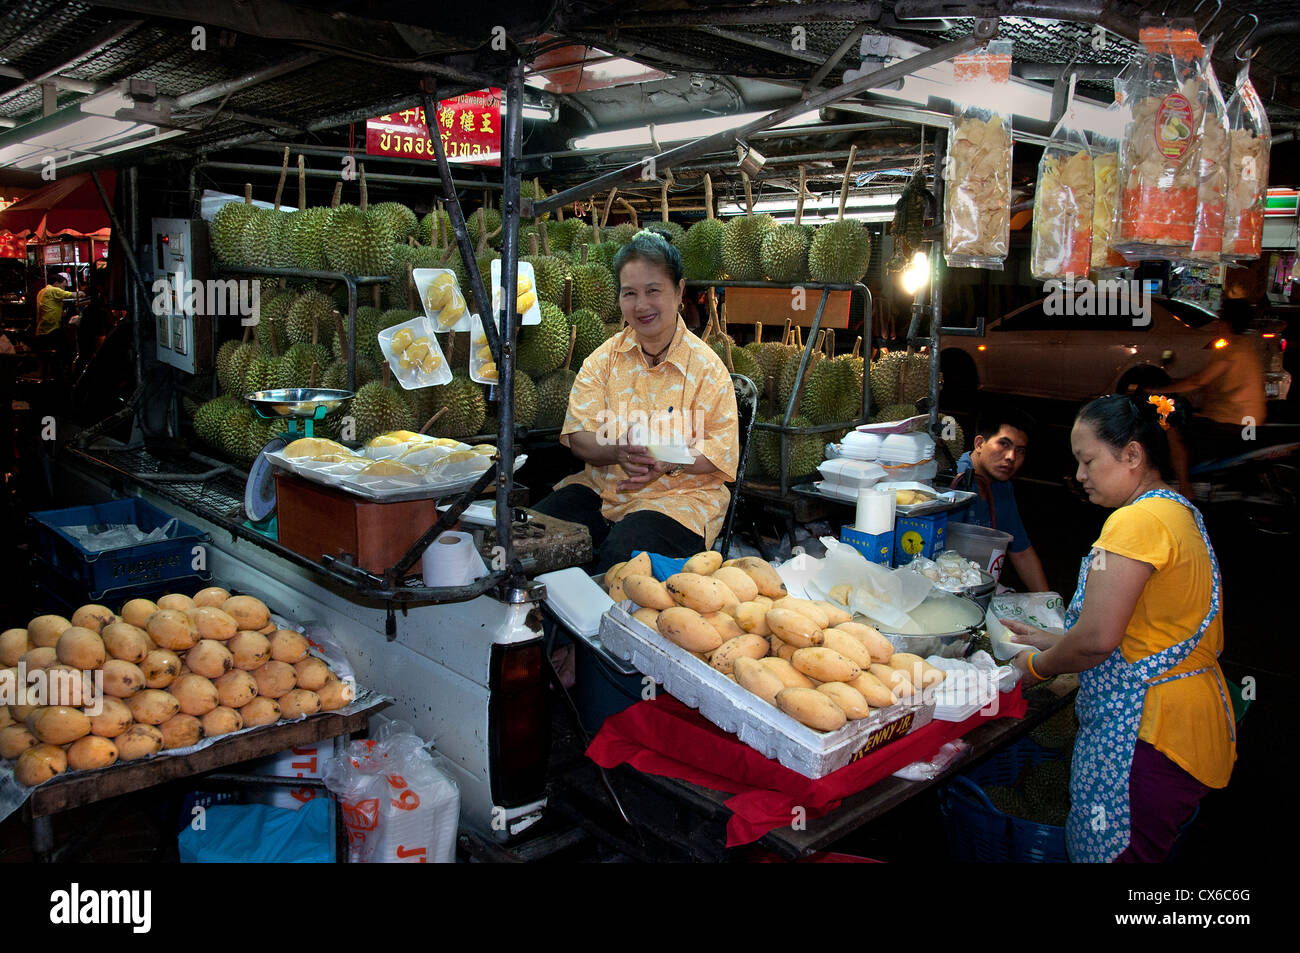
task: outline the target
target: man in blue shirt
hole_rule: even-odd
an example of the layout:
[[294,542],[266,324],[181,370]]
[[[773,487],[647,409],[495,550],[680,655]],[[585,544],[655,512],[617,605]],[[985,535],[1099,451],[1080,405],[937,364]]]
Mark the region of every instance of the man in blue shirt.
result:
[[973,445],[974,449],[962,455],[957,464],[959,476],[951,484],[955,488],[977,492],[979,497],[955,520],[996,529],[1012,535],[1007,554],[1027,591],[1045,591],[1049,589],[1044,570],[1021,521],[1011,480],[1024,462],[1033,421],[1026,415],[1008,406],[981,415]]

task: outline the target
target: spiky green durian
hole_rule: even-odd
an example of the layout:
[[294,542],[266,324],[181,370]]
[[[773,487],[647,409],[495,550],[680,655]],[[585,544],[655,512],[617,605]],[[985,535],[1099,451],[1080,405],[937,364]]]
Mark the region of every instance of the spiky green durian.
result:
[[858,281],[865,275],[870,258],[871,244],[870,234],[862,223],[856,220],[846,219],[822,225],[816,232],[809,247],[808,264],[809,275],[815,282],[834,283],[849,283]]
[[776,226],[776,220],[769,214],[737,216],[727,222],[722,237],[722,264],[727,275],[734,280],[754,281],[763,279],[763,269],[761,257],[763,237]]
[[687,279],[700,280],[717,280],[723,278],[722,240],[726,227],[725,223],[717,219],[704,219],[693,224],[686,232],[681,242],[681,251],[684,275]]

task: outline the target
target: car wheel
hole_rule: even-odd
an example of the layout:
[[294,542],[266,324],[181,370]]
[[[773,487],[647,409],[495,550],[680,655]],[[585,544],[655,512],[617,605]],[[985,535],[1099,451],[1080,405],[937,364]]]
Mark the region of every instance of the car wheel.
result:
[[1123,375],[1116,389],[1116,393],[1132,395],[1141,390],[1150,391],[1157,391],[1171,382],[1171,378],[1163,371],[1153,367],[1145,367],[1132,370]]

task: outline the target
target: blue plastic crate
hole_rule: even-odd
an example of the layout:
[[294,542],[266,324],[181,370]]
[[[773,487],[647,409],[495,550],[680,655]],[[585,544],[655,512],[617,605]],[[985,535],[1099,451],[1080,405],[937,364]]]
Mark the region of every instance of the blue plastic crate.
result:
[[154,582],[91,593],[77,582],[68,580],[56,572],[42,560],[34,557],[31,561],[31,577],[35,585],[37,605],[38,609],[70,617],[77,608],[92,602],[104,605],[118,613],[125,603],[134,599],[146,599],[156,602],[163,594],[175,592],[191,595],[213,584],[211,571]]
[[957,777],[939,792],[939,801],[951,859],[956,862],[1015,863],[1068,863],[1064,828],[1039,823],[1010,816],[998,810],[984,794],[983,786],[1014,786],[1025,767],[1048,760],[1063,760],[1065,752],[1044,748],[1025,736],[991,757],[984,763]]
[[61,528],[69,526],[111,524],[132,524],[147,533],[168,523],[171,518],[167,513],[138,497],[98,504],[32,513],[29,517],[35,530],[35,554],[59,575],[82,588],[92,600],[98,600],[105,592],[193,576],[194,546],[209,542],[211,537],[194,527],[179,521],[172,528],[167,539],[98,552],[89,552]]

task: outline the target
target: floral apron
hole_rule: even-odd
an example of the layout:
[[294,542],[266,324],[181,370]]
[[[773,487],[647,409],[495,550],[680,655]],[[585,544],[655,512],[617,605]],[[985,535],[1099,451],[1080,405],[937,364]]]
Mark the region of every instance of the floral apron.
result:
[[[1209,611],[1196,632],[1186,640],[1130,664],[1118,647],[1102,664],[1080,674],[1076,705],[1079,727],[1074,750],[1070,786],[1071,805],[1066,827],[1067,849],[1074,862],[1111,862],[1129,846],[1131,835],[1129,778],[1148,687],[1207,672],[1214,672],[1234,742],[1233,711],[1216,665],[1172,676],[1158,677],[1188,659],[1220,609],[1220,568],[1200,514],[1185,498],[1168,490],[1153,490],[1138,498],[1160,497],[1174,500],[1190,508],[1211,561],[1213,580]],[[1064,618],[1067,631],[1078,622],[1094,554],[1090,553],[1082,561],[1077,588]]]

